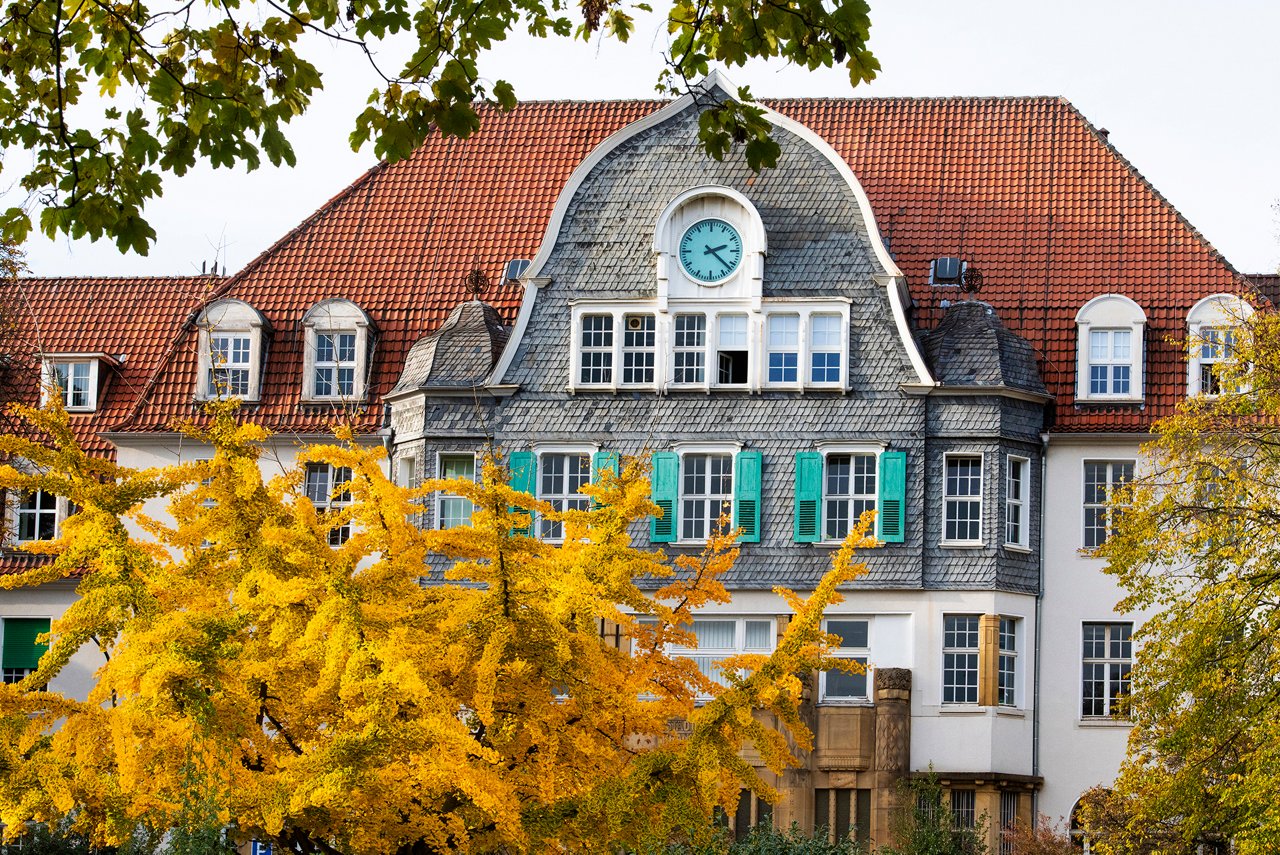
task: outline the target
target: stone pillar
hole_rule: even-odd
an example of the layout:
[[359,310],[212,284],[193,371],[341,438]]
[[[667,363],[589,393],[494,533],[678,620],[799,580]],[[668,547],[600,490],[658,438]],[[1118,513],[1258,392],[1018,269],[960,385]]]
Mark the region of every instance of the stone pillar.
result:
[[874,802],[871,835],[874,846],[891,843],[891,819],[898,805],[898,783],[908,772],[910,763],[911,693],[911,669],[881,668],[874,671],[875,689],[875,723]]

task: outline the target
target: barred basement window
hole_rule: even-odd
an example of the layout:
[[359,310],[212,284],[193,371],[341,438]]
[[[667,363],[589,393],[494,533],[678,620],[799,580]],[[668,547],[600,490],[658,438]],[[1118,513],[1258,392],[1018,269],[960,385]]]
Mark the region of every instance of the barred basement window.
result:
[[735,839],[739,841],[745,840],[755,826],[768,826],[772,824],[773,805],[756,795],[750,789],[740,789],[740,794],[734,819],[733,828]]
[[580,382],[584,384],[606,384],[612,382],[613,354],[613,319],[611,315],[583,315],[582,320],[580,360]]
[[976,704],[978,700],[979,615],[945,615],[944,619],[943,672],[943,692],[942,703],[947,704]]
[[838,843],[852,836],[856,843],[864,847],[869,843],[871,820],[871,793],[870,789],[820,788],[815,790],[814,815],[814,833],[817,837],[823,829],[829,842]]
[[976,825],[976,791],[972,789],[951,789],[950,794],[950,801],[953,826],[958,829],[973,829]]
[[1014,855],[1012,833],[1017,825],[1020,794],[1015,791],[1006,790],[1000,792],[1000,838],[999,851],[1000,855]]

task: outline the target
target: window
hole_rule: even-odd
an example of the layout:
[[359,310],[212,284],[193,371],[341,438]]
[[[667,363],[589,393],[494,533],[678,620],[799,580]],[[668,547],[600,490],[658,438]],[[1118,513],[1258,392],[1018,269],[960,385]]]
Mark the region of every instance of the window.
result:
[[213,397],[247,397],[250,391],[252,340],[248,333],[238,334],[213,334],[210,338],[210,364],[207,387]]
[[674,368],[673,383],[678,384],[700,384],[705,382],[706,317],[700,314],[679,314],[674,317],[674,343],[673,364]]
[[1027,548],[1029,543],[1028,515],[1026,501],[1029,482],[1029,469],[1030,461],[1026,458],[1011,456],[1006,457],[1007,469],[1005,506],[1006,513],[1005,518],[1006,525],[1005,536],[1006,545]]
[[685,454],[681,462],[681,540],[696,541],[705,540],[717,526],[721,515],[730,512],[733,496],[733,455],[727,454],[714,454]]
[[945,455],[944,515],[943,543],[981,543],[982,487],[982,455]]
[[950,790],[950,803],[953,826],[958,829],[974,829],[976,824],[976,790],[960,788]]
[[654,314],[629,314],[624,317],[624,330],[622,346],[622,385],[652,385],[655,380],[656,327]]
[[58,535],[59,511],[59,498],[51,492],[37,490],[20,496],[18,500],[16,538],[18,542],[30,542],[56,539]]
[[824,535],[826,540],[842,541],[865,510],[876,510],[877,484],[877,455],[871,453],[827,454],[825,461],[824,484]]
[[38,636],[50,631],[50,620],[46,618],[5,618],[0,621],[0,681],[7,683],[16,683],[38,668],[39,660],[48,649],[48,644],[35,642]]
[[[1134,461],[1084,461],[1084,549],[1094,549],[1105,543],[1114,520],[1108,510],[1108,501],[1113,491],[1131,481],[1133,477]],[[1118,513],[1120,509],[1112,509],[1112,513]]]
[[943,704],[976,704],[978,700],[978,679],[979,615],[945,615],[944,620],[943,667]]
[[999,646],[997,676],[997,703],[1001,706],[1014,707],[1017,703],[1016,685],[1017,667],[1017,619],[1001,616],[999,620]]
[[820,696],[823,701],[865,701],[868,697],[868,676],[865,670],[868,661],[869,647],[868,633],[869,623],[866,619],[831,618],[826,621],[825,631],[839,638],[839,648],[832,651],[832,655],[844,659],[851,659],[864,667],[863,673],[853,674],[837,670],[822,671],[820,678]]
[[[543,453],[539,455],[538,466],[539,485],[537,498],[547,502],[557,511],[574,510],[587,510],[590,506],[590,498],[578,492],[580,488],[591,481],[591,454],[584,452],[565,453]],[[539,536],[545,540],[561,540],[564,536],[562,521],[539,517]]]
[[1087,718],[1100,718],[1113,716],[1118,712],[1118,700],[1129,692],[1132,657],[1132,623],[1087,623],[1083,624],[1082,679],[1082,717]]
[[1131,299],[1120,295],[1104,295],[1092,299],[1081,308],[1076,317],[1079,339],[1078,343],[1076,396],[1077,400],[1141,401],[1143,394],[1143,337],[1147,319],[1141,307]]
[[717,383],[721,385],[745,385],[749,382],[748,365],[748,319],[746,315],[735,314],[718,316],[717,363]]
[[580,383],[585,384],[607,384],[613,381],[613,320],[612,315],[594,314],[583,316],[581,328],[580,369]]
[[744,788],[740,790],[740,795],[735,814],[733,828],[735,839],[739,841],[745,840],[750,834],[751,830],[758,825],[765,826],[771,825],[773,805],[756,795],[751,790]]
[[768,370],[767,381],[771,384],[793,384],[798,382],[799,346],[799,315],[770,315],[767,322]]
[[336,397],[349,399],[354,395],[356,367],[356,336],[354,332],[317,332],[313,392],[316,398]]
[[[437,498],[437,527],[441,529],[470,525],[474,506],[469,498],[445,492],[441,492]],[[440,478],[445,479],[454,479],[475,480],[475,454],[441,454],[439,460]]]
[[844,840],[852,835],[856,843],[864,847],[869,843],[871,820],[871,789],[820,788],[815,790],[814,815],[814,831],[816,835],[820,829],[826,829],[828,842],[837,843]]
[[768,653],[773,650],[775,638],[773,620],[766,618],[698,618],[693,621],[691,628],[696,640],[696,648],[672,646],[671,654],[691,659],[707,678],[722,685],[727,683],[718,664],[724,658],[742,653]]
[[[307,463],[304,484],[305,494],[319,512],[339,512],[351,503],[351,494],[347,488],[352,478],[351,470],[347,467],[336,467],[322,463]],[[350,537],[351,531],[350,519],[331,527],[328,534],[329,545],[336,547],[345,544]]]
[[48,364],[48,376],[52,386],[58,390],[64,408],[70,411],[86,411],[96,409],[96,385],[97,365],[95,361],[55,361]]
[[840,317],[835,315],[813,315],[810,322],[810,341],[811,345],[810,360],[811,371],[810,382],[817,384],[838,384],[842,382],[841,361],[843,350],[844,326]]
[[1200,331],[1199,342],[1200,394],[1215,396],[1221,394],[1223,389],[1219,366],[1233,360],[1235,332],[1229,328],[1205,328]]
[[1000,855],[1014,855],[1013,840],[1011,835],[1017,825],[1020,797],[1018,792],[1004,789],[1000,794],[1000,828],[1001,832],[999,850]]

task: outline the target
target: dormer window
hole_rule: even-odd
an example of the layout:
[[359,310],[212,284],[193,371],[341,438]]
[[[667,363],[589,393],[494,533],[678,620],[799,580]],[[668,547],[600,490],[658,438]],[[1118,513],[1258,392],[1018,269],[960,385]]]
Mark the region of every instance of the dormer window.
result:
[[260,382],[263,357],[265,319],[255,308],[240,300],[226,299],[214,302],[202,310],[197,320],[199,332],[199,379],[196,394],[199,399],[234,398],[257,400],[260,393]]
[[330,299],[313,306],[303,317],[306,340],[303,374],[303,400],[317,402],[363,401],[366,395],[370,322],[368,316],[354,303],[341,299]]
[[1104,295],[1089,301],[1077,314],[1078,340],[1076,395],[1077,401],[1118,402],[1142,402],[1144,393],[1143,337],[1147,318],[1141,307],[1131,299],[1120,295]]
[[90,354],[48,354],[43,359],[43,402],[47,404],[50,394],[57,394],[66,410],[70,412],[91,412],[97,409],[99,394],[100,365],[103,361],[114,362],[107,354],[94,353]]
[[1233,360],[1236,343],[1236,329],[1252,315],[1253,309],[1248,303],[1234,295],[1220,294],[1208,297],[1198,302],[1188,314],[1189,363],[1188,368],[1188,394],[1214,396],[1224,392],[1221,366]]

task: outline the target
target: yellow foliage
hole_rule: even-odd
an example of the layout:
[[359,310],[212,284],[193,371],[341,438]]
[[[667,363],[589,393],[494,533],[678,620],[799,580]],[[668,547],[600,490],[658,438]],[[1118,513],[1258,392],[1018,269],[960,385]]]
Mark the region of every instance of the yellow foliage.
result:
[[[734,532],[716,533],[698,556],[668,557],[632,546],[631,527],[655,511],[642,465],[633,460],[589,487],[593,509],[560,511],[508,487],[504,470],[490,459],[477,481],[431,481],[411,490],[388,480],[382,453],[341,434],[338,444],[306,448],[296,470],[265,480],[257,459],[265,431],[237,421],[232,406],[218,404],[209,427],[187,431],[216,450],[211,461],[137,472],[82,453],[57,409],[23,414],[55,441],[51,448],[10,437],[0,438],[0,450],[31,465],[0,468],[0,488],[51,490],[81,508],[49,546],[54,563],[0,581],[9,588],[80,576],[78,599],[52,627],[52,647],[33,676],[0,690],[0,820],[11,828],[68,814],[100,844],[118,843],[138,824],[162,830],[188,823],[192,798],[206,799],[243,836],[363,855],[416,851],[615,851],[708,832],[714,806],[730,806],[743,785],[771,799],[775,794],[738,755],[748,740],[775,772],[793,763],[786,735],[763,724],[756,709],[772,714],[801,749],[813,742],[800,714],[804,672],[850,665],[830,657],[820,618],[843,584],[862,572],[852,551],[871,544],[868,515],[808,600],[780,590],[795,611],[772,656],[738,656],[726,664],[729,686],[712,683],[687,659],[667,655],[669,645],[695,646],[691,617],[700,607],[729,598],[720,578],[738,556]],[[351,504],[319,513],[301,492],[301,467],[310,461],[351,469]],[[410,522],[421,501],[442,489],[475,504],[472,526],[424,532]],[[105,656],[87,701],[41,691],[85,644]],[[532,512],[562,521],[565,541],[552,545],[520,533]],[[145,519],[139,505],[166,496],[171,520]],[[603,621],[619,624],[632,649],[615,649],[602,636]],[[431,554],[451,560],[449,571],[425,584]],[[343,545],[330,546],[329,531],[350,522],[352,533]],[[639,580],[663,579],[660,590],[646,593]],[[687,736],[671,728],[680,718],[693,725]]]

